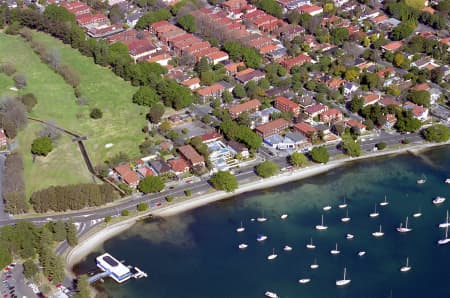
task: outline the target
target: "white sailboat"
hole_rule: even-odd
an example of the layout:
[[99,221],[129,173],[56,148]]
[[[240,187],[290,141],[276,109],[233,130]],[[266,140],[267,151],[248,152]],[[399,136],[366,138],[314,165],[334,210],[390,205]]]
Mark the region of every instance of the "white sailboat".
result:
[[266,219],[268,218],[264,217],[264,210],[262,213],[262,216],[257,218],[258,223],[259,222],[264,222],[268,220]]
[[315,269],[319,268],[319,266],[316,259],[314,259],[314,261],[310,266],[311,269]]
[[312,280],[309,278],[301,278],[303,279],[299,279],[299,283],[304,284],[308,283]]
[[358,257],[359,255],[360,257],[365,255],[366,253],[366,251],[359,251],[358,253]]
[[268,260],[272,260],[276,258],[277,258],[277,253],[276,255],[273,247],[272,255],[271,253],[267,258]]
[[286,219],[288,216],[288,214],[283,214],[279,217],[282,219]]
[[445,181],[446,184],[450,184],[450,178],[447,178]]
[[347,222],[351,220],[351,219],[348,215],[348,208],[346,211],[346,216],[342,218],[341,219],[342,222]]
[[434,203],[432,204],[438,205],[444,202],[445,202],[446,198],[444,197],[437,196],[432,202]]
[[449,218],[449,214],[447,209],[446,214],[446,221],[443,223],[439,224],[440,229],[441,228],[445,228],[449,226],[450,226]]
[[348,204],[346,202],[346,197],[344,197],[343,203],[338,205],[338,208],[343,209],[343,208],[347,208]]
[[332,209],[332,206],[328,205],[326,206],[324,206],[323,209],[324,211],[328,211]]
[[384,234],[384,232],[382,232],[382,227],[383,226],[379,225],[379,231],[374,232],[373,231],[372,236],[377,237],[382,237]]
[[418,218],[422,216],[422,213],[420,207],[419,210],[413,214],[414,219],[415,218]]
[[236,232],[244,232],[245,230],[245,228],[243,226],[242,220],[241,223],[240,228],[239,226],[236,230]]
[[344,275],[342,280],[337,280],[336,283],[337,286],[343,286],[348,284],[352,281],[350,279],[346,279],[346,266],[344,269]]
[[329,252],[333,255],[335,255],[340,254],[340,250],[338,250],[338,244],[336,243],[335,249],[333,249]]
[[321,218],[321,223],[320,225],[316,225],[315,229],[316,228],[318,230],[326,230],[328,228],[325,224],[324,226],[324,216],[322,213]]
[[248,245],[244,243],[240,243],[242,244],[239,244],[238,248],[239,246],[239,249],[244,249],[248,247]]
[[376,205],[374,205],[374,211],[371,213],[369,215],[370,218],[375,218],[379,216],[379,212],[377,212]]
[[382,206],[387,206],[389,203],[387,200],[386,194],[385,197],[384,201],[380,202],[379,205]]
[[260,234],[262,235],[258,235],[257,237],[257,241],[260,242],[267,240],[268,237],[264,235]]
[[441,245],[442,245],[446,244],[450,242],[450,238],[448,238],[448,228],[450,227],[446,226],[445,229],[445,238],[443,239],[438,240],[438,244]]
[[313,244],[313,241],[311,237],[310,242],[311,243],[309,243],[305,246],[309,249],[315,249],[316,247],[317,246]]
[[354,235],[352,234],[348,234],[350,233],[346,234],[346,239],[350,240],[354,238]]
[[401,233],[407,233],[413,230],[410,228],[408,228],[408,217],[407,215],[406,220],[405,227],[402,226],[402,223],[400,223],[400,225],[396,230]]
[[407,272],[411,270],[411,266],[409,264],[409,259],[407,256],[406,260],[406,264],[400,268],[400,271],[403,272]]
[[279,296],[275,293],[270,291],[266,291],[264,295],[267,297],[272,298],[279,298]]

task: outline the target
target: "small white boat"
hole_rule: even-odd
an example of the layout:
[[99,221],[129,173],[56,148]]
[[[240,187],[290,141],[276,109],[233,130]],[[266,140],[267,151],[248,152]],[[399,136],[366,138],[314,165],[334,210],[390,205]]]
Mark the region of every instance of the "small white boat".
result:
[[414,219],[415,218],[418,218],[422,216],[422,213],[420,208],[416,213],[413,214]]
[[371,218],[375,218],[379,216],[379,212],[377,212],[376,205],[374,207],[374,212],[370,213],[369,216]]
[[288,214],[283,214],[279,217],[282,219],[286,219],[288,216]]
[[337,286],[344,286],[350,283],[351,281],[350,279],[346,279],[346,268],[344,268],[344,275],[342,280],[337,280],[336,283]]
[[315,229],[316,228],[318,230],[326,230],[328,228],[325,224],[324,226],[324,216],[322,213],[321,219],[321,223],[320,225],[316,225]]
[[366,251],[359,251],[358,253],[358,257],[359,255],[360,257],[365,255],[366,253]]
[[446,198],[444,197],[437,196],[432,202],[433,202],[433,204],[437,205],[442,203],[445,202]]
[[245,249],[249,246],[248,245],[244,243],[240,243],[242,244],[239,244],[238,248],[239,246],[239,249]]
[[445,234],[445,238],[443,239],[438,240],[438,244],[440,245],[444,245],[449,243],[450,242],[450,238],[448,238],[448,226],[446,226]]
[[409,264],[409,259],[407,256],[406,260],[406,264],[400,268],[400,271],[403,272],[407,272],[411,270],[411,266]]
[[447,209],[446,216],[446,221],[443,223],[439,224],[439,228],[448,228],[446,227],[450,226],[449,218],[449,214]]
[[292,251],[293,249],[291,246],[285,245],[283,249],[285,251]]
[[338,244],[336,243],[335,249],[333,249],[329,252],[333,255],[335,255],[340,254],[340,250],[338,250]]
[[382,227],[380,224],[379,229],[379,231],[374,232],[373,231],[372,236],[377,237],[382,237],[384,234],[384,232],[382,232]]
[[348,208],[346,211],[346,216],[342,218],[341,219],[342,222],[348,222],[352,219],[348,216]]
[[354,235],[352,234],[346,234],[346,239],[350,240],[354,238]]
[[387,198],[385,194],[385,200],[379,203],[380,206],[385,206],[389,205],[389,201],[388,203]]
[[450,184],[450,178],[447,178],[445,181],[446,184]]
[[338,208],[343,209],[343,208],[347,208],[348,204],[346,202],[346,197],[344,197],[344,199],[343,203],[338,205]]
[[257,240],[259,242],[261,242],[267,240],[268,237],[264,235],[258,235]]
[[314,259],[314,261],[310,266],[311,269],[315,269],[319,268],[319,266],[316,259]]
[[302,280],[301,278],[298,282],[302,284],[305,284],[310,282],[312,280],[309,278],[303,278]]
[[251,221],[254,222],[255,220],[255,218],[251,218]]
[[240,228],[239,226],[236,230],[236,232],[244,232],[245,230],[245,228],[243,226],[242,220],[241,223]]
[[406,217],[406,220],[405,227],[402,226],[402,223],[400,223],[400,225],[396,230],[401,233],[407,233],[413,230],[410,228],[408,228],[408,217]]
[[423,175],[416,181],[418,185],[423,184],[427,183],[426,182],[426,177],[427,176]]
[[277,258],[278,255],[276,254],[275,253],[273,248],[272,254],[271,254],[266,258],[269,260],[273,260],[273,259]]
[[324,207],[323,208],[324,211],[328,211],[332,209],[332,206],[328,205]]
[[267,297],[272,298],[279,298],[279,296],[275,293],[270,291],[266,291],[264,295]]
[[264,222],[268,220],[266,219],[268,218],[264,217],[264,211],[263,211],[261,216],[256,219],[258,222]]
[[305,246],[309,249],[315,249],[316,247],[317,246],[313,244],[313,241],[311,237],[310,242],[311,243],[309,243]]

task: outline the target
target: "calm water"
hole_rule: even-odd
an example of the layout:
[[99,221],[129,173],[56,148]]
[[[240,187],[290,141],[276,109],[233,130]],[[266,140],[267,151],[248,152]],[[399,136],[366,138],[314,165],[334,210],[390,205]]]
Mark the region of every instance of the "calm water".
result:
[[[147,279],[131,280],[120,286],[108,279],[104,285],[111,297],[262,297],[266,289],[276,292],[283,297],[450,297],[450,245],[438,248],[436,241],[444,236],[444,231],[436,225],[445,221],[445,213],[450,204],[450,200],[438,207],[430,202],[438,194],[450,199],[450,187],[443,182],[450,174],[450,147],[427,152],[424,156],[405,155],[356,163],[319,176],[210,205],[182,215],[162,220],[138,224],[124,234],[105,243],[103,248],[118,258],[141,268],[151,276]],[[378,208],[381,216],[372,220],[368,215],[386,194],[390,205]],[[409,215],[412,233],[400,234],[394,229]],[[95,252],[76,269],[85,272],[95,267]],[[335,281],[342,278],[344,266],[352,283],[343,288],[336,288]],[[345,209],[336,208],[347,197],[350,222],[342,223],[339,219],[345,215]],[[323,212],[329,229],[321,232],[314,229]],[[410,272],[402,274],[399,270],[408,255],[412,268]],[[386,236],[377,239],[370,234],[378,229],[381,223]],[[249,219],[259,217],[263,211],[268,220],[264,223],[253,222]],[[255,239],[259,232],[268,235],[268,240],[259,244]],[[317,247],[314,251],[304,247],[312,236]],[[338,243],[341,254],[333,257],[329,252]],[[428,181],[423,185],[417,185],[416,181],[424,173]],[[234,232],[242,220],[246,229],[242,234]],[[320,267],[314,271],[308,268],[316,257]],[[311,277],[311,282],[305,285],[299,284],[298,278]],[[266,258],[274,249],[279,256],[270,262]],[[243,252],[236,247],[242,241],[250,246]],[[293,252],[284,252],[282,248],[287,244],[293,247]],[[420,208],[423,214],[422,218],[411,218]],[[347,232],[356,235],[352,241],[344,239]],[[327,212],[321,211],[324,205],[332,205],[333,209]],[[357,257],[358,250],[367,250],[365,257]],[[289,213],[287,220],[280,219],[281,213]]]

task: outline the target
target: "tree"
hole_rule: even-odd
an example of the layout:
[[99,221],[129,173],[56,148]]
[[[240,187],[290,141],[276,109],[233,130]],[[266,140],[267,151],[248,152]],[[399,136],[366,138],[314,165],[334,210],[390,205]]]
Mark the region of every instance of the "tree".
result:
[[449,140],[450,136],[450,130],[447,126],[440,124],[436,124],[427,128],[423,131],[423,135],[427,141],[434,142],[445,142]]
[[137,206],[137,211],[142,212],[147,210],[148,208],[148,204],[144,203],[139,203]]
[[413,32],[416,26],[415,25],[412,21],[404,21],[401,23],[392,30],[390,34],[390,38],[393,40],[401,40],[411,35]]
[[238,98],[244,98],[246,96],[246,92],[244,87],[240,84],[238,84],[234,87],[233,92],[234,96]]
[[359,96],[355,96],[350,103],[350,110],[355,113],[355,112],[359,112],[363,107],[364,103],[364,99],[361,97]]
[[227,171],[220,171],[214,175],[210,180],[211,183],[214,188],[218,190],[223,190],[227,192],[232,192],[238,188],[238,182],[236,176]]
[[135,27],[136,29],[140,30],[145,29],[150,25],[156,22],[170,19],[172,15],[171,14],[167,9],[160,9],[143,15],[138,21]]
[[130,212],[129,210],[125,209],[126,210],[122,210],[121,215],[124,216],[129,216]]
[[33,280],[37,275],[39,273],[39,269],[35,262],[33,260],[29,259],[23,263],[23,273],[26,278],[29,279]]
[[379,142],[381,143],[377,143],[376,146],[378,150],[382,150],[386,148],[387,146],[388,145],[384,142]]
[[33,93],[28,93],[21,96],[20,97],[20,101],[23,103],[27,110],[27,112],[31,112],[34,107],[37,103],[37,99]]
[[341,28],[336,28],[331,30],[331,36],[333,43],[337,45],[341,45],[344,41],[348,40],[349,36],[349,32],[347,28],[343,27],[339,27]]
[[424,90],[419,90],[421,91],[413,91],[408,94],[407,99],[412,102],[425,107],[429,107],[430,103],[430,94],[428,91]]
[[164,188],[164,182],[162,178],[158,176],[147,176],[139,182],[138,188],[141,192],[148,193],[153,193],[162,191]]
[[279,172],[279,168],[277,164],[275,162],[269,161],[265,161],[261,163],[256,167],[256,173],[260,176],[264,178],[270,177],[278,173]]
[[88,276],[84,274],[80,276],[79,275],[77,282],[77,291],[78,293],[74,296],[72,297],[77,298],[87,298],[91,297],[90,289],[89,287]]
[[320,163],[327,163],[329,160],[329,155],[328,151],[325,146],[321,146],[319,147],[314,147],[311,151],[311,157],[313,161]]
[[407,112],[402,112],[398,117],[395,127],[398,131],[403,132],[414,132],[418,130],[421,126],[422,124],[420,120],[414,118]]
[[66,239],[67,235],[66,225],[65,224],[62,220],[58,220],[57,222],[53,224],[53,239],[58,242],[60,242]]
[[404,66],[407,59],[402,53],[398,52],[394,54],[393,62],[394,66],[398,67],[402,67]]
[[278,18],[282,18],[283,13],[282,12],[282,7],[276,1],[272,0],[260,0],[256,2],[257,6],[257,7],[266,12]]
[[93,108],[90,113],[90,117],[93,119],[98,119],[102,118],[103,114],[101,110],[98,108]]
[[160,97],[159,96],[155,90],[148,86],[143,86],[139,88],[139,89],[133,96],[133,103],[140,105],[152,106],[156,103],[160,101]]
[[36,139],[32,142],[31,149],[31,153],[37,155],[46,156],[51,152],[53,148],[51,139],[48,137],[40,137]]
[[151,123],[156,124],[160,122],[162,117],[164,114],[165,110],[164,106],[158,103],[159,104],[154,104],[150,109],[148,116],[148,120],[149,119]]
[[302,167],[306,165],[308,161],[305,155],[299,152],[294,152],[290,157],[290,162],[293,166],[298,167]]
[[18,89],[22,89],[26,87],[27,83],[27,79],[25,75],[20,73],[15,75],[14,75],[13,79],[15,83],[16,88]]
[[420,9],[424,7],[425,5],[425,1],[423,0],[405,0],[405,4],[411,7],[416,9]]
[[121,23],[124,18],[124,13],[118,4],[114,4],[111,8],[109,14],[109,19],[110,19],[112,24],[116,24]]
[[10,251],[8,250],[7,245],[0,244],[0,267],[3,268],[12,262],[12,255]]
[[67,233],[66,238],[68,244],[72,247],[78,244],[77,230],[75,225],[74,224],[70,219],[66,224],[66,229]]
[[192,195],[192,191],[193,190],[187,189],[183,192],[185,192],[185,196],[188,197],[190,197]]
[[196,31],[195,18],[191,15],[189,14],[187,14],[181,17],[177,20],[181,27],[187,31],[192,33]]
[[345,153],[353,157],[355,157],[360,156],[361,152],[361,150],[360,143],[352,138],[351,136],[347,135],[346,135],[342,137],[342,149],[343,147]]

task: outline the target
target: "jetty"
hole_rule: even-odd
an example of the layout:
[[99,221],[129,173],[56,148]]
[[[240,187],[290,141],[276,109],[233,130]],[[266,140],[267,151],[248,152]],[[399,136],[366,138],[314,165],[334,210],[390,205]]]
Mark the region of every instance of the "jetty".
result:
[[108,253],[98,256],[96,259],[97,266],[102,272],[96,274],[92,276],[88,279],[89,283],[93,283],[105,277],[110,277],[118,283],[122,283],[126,281],[131,278],[139,279],[141,278],[145,278],[149,275],[137,267],[127,266],[122,262],[118,260]]

